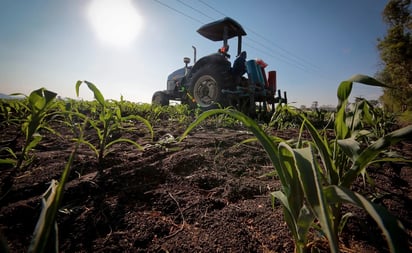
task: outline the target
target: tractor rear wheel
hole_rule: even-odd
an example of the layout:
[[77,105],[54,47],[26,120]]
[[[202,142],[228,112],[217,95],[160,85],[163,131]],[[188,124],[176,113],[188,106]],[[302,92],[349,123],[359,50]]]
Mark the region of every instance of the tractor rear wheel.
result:
[[152,104],[154,104],[164,106],[168,106],[169,104],[169,98],[167,94],[165,92],[161,91],[156,91],[152,97]]
[[221,107],[225,107],[230,104],[227,97],[222,93],[222,89],[228,88],[228,87],[232,82],[232,78],[230,73],[221,66],[207,65],[197,70],[192,76],[190,88],[189,89],[189,93],[192,97],[195,102],[201,109],[206,110],[216,108],[220,105]]

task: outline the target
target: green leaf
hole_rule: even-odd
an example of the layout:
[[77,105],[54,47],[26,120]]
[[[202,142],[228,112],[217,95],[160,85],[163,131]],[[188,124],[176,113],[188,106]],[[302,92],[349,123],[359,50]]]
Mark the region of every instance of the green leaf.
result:
[[374,116],[374,109],[372,105],[366,100],[363,100],[364,105],[363,110],[363,120],[364,120],[370,125],[375,125]]
[[335,121],[335,130],[336,138],[339,139],[343,139],[347,137],[349,133],[349,128],[347,124],[346,123],[346,115],[345,111],[346,109],[347,101],[343,101],[342,104],[339,104],[337,114],[336,112]]
[[369,76],[359,74],[353,76],[347,80],[340,83],[337,92],[338,102],[337,111],[335,119],[335,127],[336,135],[338,139],[342,139],[347,138],[349,133],[349,129],[346,123],[345,124],[346,118],[346,114],[345,112],[349,97],[351,93],[353,84],[355,82],[372,86],[387,87],[386,85]]
[[351,94],[353,83],[352,81],[345,81],[341,82],[338,88],[337,92],[338,102],[339,100],[338,108],[341,108],[343,104],[343,102],[347,100]]
[[88,118],[88,122],[92,128],[93,127],[95,129],[98,135],[99,139],[101,139],[102,133],[100,132],[102,132],[98,125],[100,122],[100,121],[89,119]]
[[376,163],[392,162],[395,163],[403,163],[412,164],[412,160],[403,158],[404,157],[388,157],[384,158],[371,161],[369,164]]
[[46,104],[46,102],[42,95],[43,91],[42,93],[42,87],[41,89],[35,90],[31,92],[28,98],[29,100],[29,104],[31,107],[31,108],[35,115],[36,114],[44,108]]
[[341,234],[346,225],[346,224],[349,219],[349,218],[354,216],[353,213],[349,212],[347,213],[345,213],[341,218],[341,219],[338,229],[338,234]]
[[[105,150],[109,148],[111,146],[117,143],[121,143],[122,142],[131,144],[137,148],[137,149],[141,151],[145,149],[144,148],[136,142],[129,139],[121,138],[115,140],[110,142],[111,143],[106,144],[105,149]],[[106,154],[110,153],[110,151],[106,151],[105,155],[108,155]]]
[[388,147],[400,141],[404,140],[408,140],[412,139],[412,125],[410,125],[397,130],[396,130],[385,136],[379,139],[374,143],[369,146],[359,155],[350,169],[345,174],[342,179],[341,185],[345,187],[349,187],[359,174],[364,170],[366,166],[376,158],[379,153],[383,151]]
[[88,88],[93,92],[94,96],[94,97],[99,103],[101,105],[104,107],[106,107],[106,103],[104,98],[102,94],[98,88],[92,83],[87,81],[80,81],[80,80],[76,82],[76,87],[75,85],[76,91],[76,95],[79,96],[79,88],[80,86],[83,82],[87,84]]
[[[303,205],[300,210],[299,215],[297,221],[298,233],[300,237],[305,239],[305,242],[307,239],[307,235],[309,231],[309,230],[313,224],[315,218],[306,205]],[[306,242],[304,245],[306,246]]]
[[123,117],[123,120],[137,120],[141,122],[146,125],[146,126],[149,130],[151,135],[151,139],[152,141],[154,137],[154,133],[153,128],[149,121],[142,117],[138,115],[130,115],[126,117]]
[[304,192],[298,176],[298,168],[296,168],[295,156],[291,147],[285,143],[279,143],[279,158],[282,169],[288,171],[285,174],[288,181],[286,185],[282,185],[282,188],[285,193],[276,193],[272,195],[279,198],[284,206],[284,214],[288,220],[288,225],[291,230],[295,230],[294,235],[298,252],[303,252],[307,242],[307,233],[313,223],[314,217],[305,205]]
[[352,138],[346,138],[348,139],[338,140],[337,141],[338,144],[342,150],[353,162],[356,160],[359,155],[361,151],[359,142]]
[[[269,136],[272,141],[277,144],[281,143],[282,142],[288,143],[288,144],[293,141],[287,141],[279,137],[275,136]],[[259,140],[255,137],[251,137],[251,138],[246,139],[240,142],[238,145],[246,144],[256,142]]]
[[[310,228],[313,223],[314,219],[313,215],[311,214],[309,209],[304,205],[296,212],[290,205],[290,199],[281,191],[276,191],[271,193],[272,199],[276,198],[281,202],[283,209],[284,217],[289,229],[291,230],[294,240],[295,238],[295,243],[298,248],[297,252],[305,252],[302,249],[306,247],[307,243],[307,235]],[[297,213],[297,215],[294,214]]]
[[84,81],[78,80],[75,85],[76,94],[77,98],[79,95],[79,88],[80,86],[83,82]]
[[[362,108],[359,107],[359,104],[355,104],[355,105],[352,104],[354,108],[351,109],[349,113],[347,113],[346,118],[346,123],[351,131],[358,129],[362,122]],[[360,106],[362,107],[362,103]]]
[[26,98],[28,97],[26,94],[22,93],[12,93],[8,95],[11,96],[22,96]]
[[391,252],[409,252],[408,237],[404,227],[399,220],[398,220],[393,216],[383,207],[373,203],[358,193],[352,192],[344,187],[340,187],[335,185],[331,185],[324,189],[325,195],[330,203],[334,203],[345,202],[351,203],[367,211],[369,215],[373,218],[381,229],[386,238]]
[[0,164],[6,164],[13,165],[13,166],[17,164],[17,160],[16,159],[8,158],[3,158],[5,159],[0,159]]
[[[276,191],[271,193],[272,198],[276,198],[277,199],[281,202],[283,209],[284,217],[289,229],[290,229],[294,239],[296,240],[295,244],[298,244],[298,241],[306,242],[306,238],[301,236],[299,232],[297,217],[293,214],[294,212],[290,206],[289,203],[288,199],[285,194],[281,191]],[[306,236],[306,233],[302,235]]]
[[106,103],[104,98],[102,94],[98,88],[92,83],[87,81],[84,81],[88,86],[91,91],[93,92],[95,100],[96,99],[104,108],[106,105]]
[[32,140],[27,144],[26,151],[30,151],[31,150],[41,141],[42,137],[40,134],[34,134],[33,133]]
[[319,177],[319,170],[316,165],[311,148],[306,148],[293,150],[296,167],[302,187],[304,193],[309,206],[316,218],[318,219],[322,229],[328,239],[331,252],[339,252],[337,234],[333,225],[333,216],[323,193],[323,188],[321,180]]
[[371,131],[363,129],[359,130],[353,131],[351,136],[349,137],[354,139],[355,139],[355,140],[365,136],[371,135]]
[[11,155],[14,159],[17,159],[17,156],[15,152],[9,147],[4,147],[6,148],[1,148],[0,151],[2,152],[4,151]]
[[30,141],[30,140],[40,127],[42,119],[43,119],[43,115],[37,114],[33,114],[28,117],[27,120],[23,126],[26,127],[28,127],[23,130],[26,134],[26,141]]
[[41,89],[35,90],[29,95],[28,100],[29,98],[29,103],[36,114],[37,113],[42,112],[54,99],[57,95],[57,93],[55,93],[44,88],[39,88]]
[[[28,252],[33,253],[41,252],[45,252],[49,243],[50,243],[49,238],[51,234],[53,234],[56,224],[55,217],[56,213],[56,209],[55,202],[58,183],[57,181],[53,179],[47,191],[43,194],[42,201],[42,210],[34,231],[33,238],[29,247]],[[57,244],[55,244],[54,252],[58,252]],[[54,241],[57,242],[55,236]]]
[[389,88],[390,87],[386,85],[373,78],[369,76],[360,74],[356,74],[347,80],[349,82],[353,82],[365,84],[370,86],[383,87]]
[[118,120],[122,120],[121,110],[120,107],[116,107],[115,110],[115,114]]
[[57,95],[57,93],[47,90],[48,89],[43,89],[43,94],[47,105],[55,99]]
[[325,168],[326,173],[328,173],[328,180],[330,184],[333,184],[338,183],[339,179],[337,169],[335,164],[332,159],[332,153],[329,147],[327,140],[322,138],[318,131],[303,114],[299,114],[299,117],[302,119],[303,123],[308,131],[309,131],[312,138],[318,151],[322,161]]
[[83,139],[75,138],[72,140],[75,141],[81,144],[84,144],[87,145],[95,154],[97,158],[99,156],[99,152],[97,148],[91,143],[90,142]]
[[[299,196],[302,196],[302,191],[300,187],[298,176],[294,166],[293,154],[290,147],[284,143],[280,143],[278,148],[279,152],[279,159],[282,171],[284,171],[285,178],[286,180],[286,184],[282,185],[284,190],[287,197],[292,195],[299,199]],[[298,212],[300,208],[293,208]],[[301,200],[296,202],[301,203]],[[297,213],[294,214],[297,216]]]
[[[57,211],[60,206],[62,199],[65,185],[68,179],[75,155],[78,149],[78,143],[75,148],[70,155],[62,174],[59,184],[54,178],[51,182],[50,186],[43,196],[42,203],[42,210],[39,218],[36,225],[30,245],[28,251],[30,253],[35,253],[50,252],[51,249],[56,253],[58,252],[58,232],[56,220]],[[83,138],[81,135],[81,139]]]

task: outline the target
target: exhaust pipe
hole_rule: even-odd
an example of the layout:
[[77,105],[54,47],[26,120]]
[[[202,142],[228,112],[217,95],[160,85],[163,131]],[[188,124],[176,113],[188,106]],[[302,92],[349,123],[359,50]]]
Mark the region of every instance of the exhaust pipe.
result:
[[194,61],[193,59],[195,65],[196,61],[196,48],[197,47],[193,46],[192,47],[194,51]]

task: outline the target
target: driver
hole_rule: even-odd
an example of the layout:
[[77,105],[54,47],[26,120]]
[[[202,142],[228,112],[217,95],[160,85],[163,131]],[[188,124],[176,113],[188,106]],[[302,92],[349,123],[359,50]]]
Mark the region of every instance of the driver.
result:
[[223,55],[227,58],[228,58],[229,60],[230,56],[228,53],[229,49],[229,45],[224,45],[223,47],[218,50],[218,54],[219,53]]
[[232,73],[234,80],[236,84],[240,84],[241,78],[246,72],[246,63],[247,53],[244,51],[243,50],[240,54],[235,60],[233,64]]

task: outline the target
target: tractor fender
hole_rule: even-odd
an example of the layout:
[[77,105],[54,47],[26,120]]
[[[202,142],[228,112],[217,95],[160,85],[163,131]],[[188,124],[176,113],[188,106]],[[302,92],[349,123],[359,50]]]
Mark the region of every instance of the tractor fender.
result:
[[231,64],[229,60],[226,57],[219,53],[215,53],[201,58],[195,63],[190,72],[188,76],[190,80],[191,76],[192,78],[192,73],[195,73],[200,69],[208,65],[221,66],[228,69],[226,70],[230,72],[231,68]]

